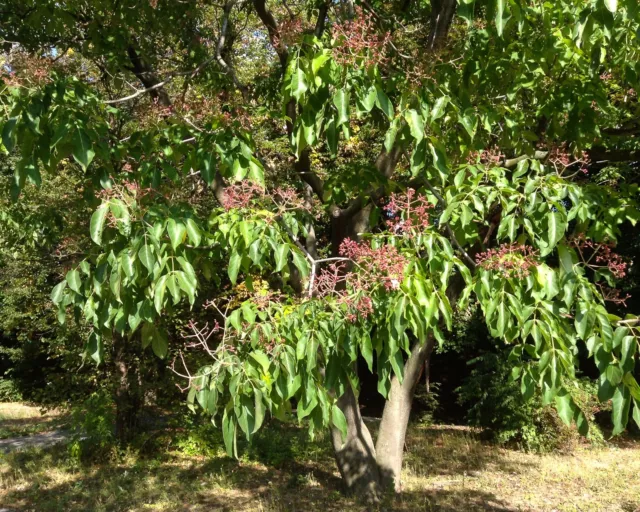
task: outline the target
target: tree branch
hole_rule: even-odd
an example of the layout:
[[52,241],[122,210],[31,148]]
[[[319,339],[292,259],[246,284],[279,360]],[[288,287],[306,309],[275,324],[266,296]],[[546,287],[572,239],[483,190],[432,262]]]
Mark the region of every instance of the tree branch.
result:
[[240,90],[245,100],[247,99],[247,87],[241,83],[232,67],[222,58],[222,53],[226,40],[230,14],[237,0],[230,0],[224,5],[223,16],[220,35],[216,49],[216,53],[215,57],[218,63],[231,77],[234,84],[238,90]]
[[280,39],[280,36],[277,23],[270,11],[266,7],[266,0],[253,0],[253,4],[256,12],[268,31],[270,41],[279,58],[283,73],[286,69],[288,58],[288,51],[287,49]]
[[534,156],[526,155],[522,155],[518,157],[510,159],[505,159],[502,166],[506,168],[513,168],[517,166],[519,162],[529,159],[544,160],[548,156],[549,152],[547,151],[535,151]]

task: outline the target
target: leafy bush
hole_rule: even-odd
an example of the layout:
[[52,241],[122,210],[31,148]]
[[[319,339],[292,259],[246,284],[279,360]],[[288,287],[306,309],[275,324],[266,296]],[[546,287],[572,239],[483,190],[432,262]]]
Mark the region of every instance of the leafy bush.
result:
[[115,418],[114,405],[110,396],[106,392],[100,391],[92,394],[82,403],[72,408],[72,420],[73,436],[68,448],[71,457],[77,461],[102,457],[110,453],[115,445],[115,435],[114,428]]
[[[514,446],[527,451],[542,452],[566,448],[581,439],[574,425],[568,428],[562,421],[553,407],[544,405],[540,393],[536,393],[531,399],[527,400],[522,394],[519,381],[513,381],[511,374],[512,367],[504,353],[498,352],[484,352],[468,363],[474,366],[469,376],[457,390],[459,403],[468,408],[467,419],[470,425],[486,428],[493,440],[500,444]],[[581,379],[566,387],[574,400],[581,408],[590,422],[589,440],[595,443],[603,441],[603,436],[598,426],[594,421],[596,413],[604,408],[597,400],[597,392],[595,384],[587,379]]]
[[16,385],[14,381],[10,379],[0,378],[0,402],[17,402],[23,400],[22,394]]

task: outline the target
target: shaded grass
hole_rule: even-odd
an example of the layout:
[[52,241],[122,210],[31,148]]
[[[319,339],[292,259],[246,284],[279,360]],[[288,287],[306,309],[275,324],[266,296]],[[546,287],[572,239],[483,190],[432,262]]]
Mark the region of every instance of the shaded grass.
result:
[[26,436],[54,430],[62,427],[68,424],[68,416],[64,414],[59,410],[53,410],[43,411],[38,407],[17,403],[0,403],[0,439]]
[[207,425],[188,431],[164,431],[146,439],[142,451],[112,454],[111,460],[82,464],[69,457],[64,447],[10,454],[0,459],[0,504],[11,509],[26,511],[275,511],[341,511],[390,510],[403,512],[416,511],[605,511],[633,512],[640,507],[640,444],[633,441],[600,449],[579,448],[571,454],[536,455],[501,449],[484,442],[470,429],[444,426],[410,428],[404,472],[405,490],[399,497],[388,496],[377,509],[364,506],[344,494],[327,435],[310,442],[304,429],[273,422],[259,433],[238,462],[224,456],[220,434]]

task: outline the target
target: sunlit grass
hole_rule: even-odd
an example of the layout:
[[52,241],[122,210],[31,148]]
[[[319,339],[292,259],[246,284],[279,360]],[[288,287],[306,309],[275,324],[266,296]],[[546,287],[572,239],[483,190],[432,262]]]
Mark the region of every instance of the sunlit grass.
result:
[[66,423],[67,418],[63,412],[59,410],[51,410],[43,411],[41,408],[18,403],[0,403],[0,439],[30,435],[53,430],[60,427]]
[[[320,510],[324,512],[373,510],[344,495],[327,436],[309,442],[303,429],[271,423],[256,439],[252,446],[244,449],[240,461],[225,457],[220,436],[214,430],[198,432],[197,442],[192,441],[188,433],[162,432],[156,436],[153,451],[115,453],[98,461],[81,463],[71,459],[64,447],[10,454],[0,459],[0,503],[9,509],[47,511],[262,511],[267,512]],[[502,449],[484,442],[472,430],[456,427],[411,427],[408,437],[404,474],[405,489],[400,497],[388,496],[377,510],[408,512],[419,511],[586,511],[635,512],[640,505],[640,445],[633,441],[597,449],[578,447],[570,454],[537,455]]]

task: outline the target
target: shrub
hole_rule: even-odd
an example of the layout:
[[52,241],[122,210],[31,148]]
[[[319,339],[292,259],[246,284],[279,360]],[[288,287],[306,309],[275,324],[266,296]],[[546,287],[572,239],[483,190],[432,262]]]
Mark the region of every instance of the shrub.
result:
[[[505,355],[497,351],[483,353],[468,363],[473,366],[469,376],[457,390],[459,402],[468,409],[467,418],[470,425],[484,428],[494,441],[500,444],[514,446],[527,451],[543,452],[559,449],[565,449],[581,440],[575,426],[568,427],[564,424],[553,407],[543,405],[542,396],[538,393],[527,401],[521,393],[519,381],[514,381],[511,377],[511,366]],[[598,426],[594,421],[596,413],[604,407],[597,401],[595,384],[587,379],[581,379],[573,385],[567,387],[578,405],[582,408],[590,422],[590,433],[587,439],[595,443],[602,442],[604,438]]]
[[72,408],[72,424],[73,432],[72,439],[68,447],[71,457],[77,461],[102,457],[109,454],[115,446],[115,434],[114,430],[115,418],[114,405],[110,396],[105,391],[99,391],[92,394],[82,403]]
[[23,400],[23,396],[13,380],[10,379],[0,378],[0,402],[18,402]]

